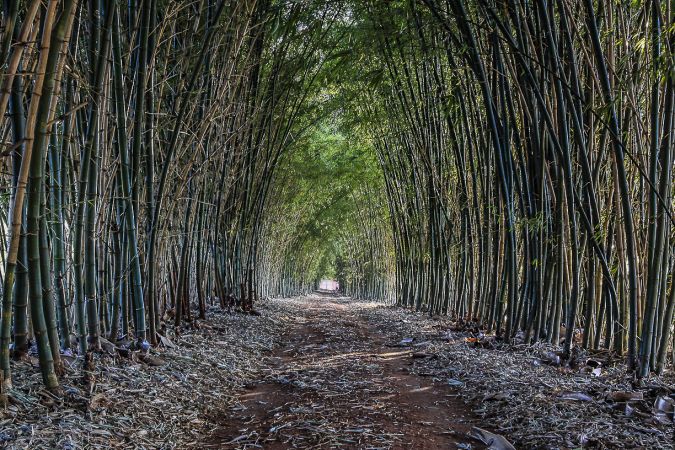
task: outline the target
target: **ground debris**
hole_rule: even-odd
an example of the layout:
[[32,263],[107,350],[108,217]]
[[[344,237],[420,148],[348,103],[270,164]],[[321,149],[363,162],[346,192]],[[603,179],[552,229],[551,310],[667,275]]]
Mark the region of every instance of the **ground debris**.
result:
[[278,299],[275,304],[282,312],[276,318],[290,325],[279,348],[266,359],[266,365],[256,382],[251,384],[221,419],[221,426],[207,443],[208,448],[247,449],[261,447],[266,449],[311,448],[405,449],[430,450],[454,448],[456,444],[470,440],[475,450],[487,447],[467,435],[476,419],[463,402],[452,395],[455,388],[446,383],[410,374],[411,360],[434,358],[425,351],[430,342],[403,337],[389,331],[381,332],[368,321],[369,311],[378,309],[382,304],[327,296],[309,296],[292,299]]
[[647,379],[642,387],[636,386],[618,357],[607,351],[583,351],[576,346],[573,361],[564,365],[560,358],[561,348],[548,344],[526,345],[522,343],[508,344],[490,335],[485,335],[473,324],[461,323],[448,318],[431,318],[426,314],[395,307],[383,306],[366,311],[368,321],[383,332],[394,332],[396,336],[431,342],[424,352],[433,353],[436,358],[414,358],[411,373],[432,377],[436,380],[461,379],[465,384],[457,389],[457,395],[464,399],[490,428],[505,435],[517,448],[566,449],[587,448],[673,448],[673,405],[675,401],[675,377],[673,373]]
[[648,379],[638,386],[626,374],[626,369],[609,353],[576,351],[574,367],[558,361],[559,348],[549,345],[512,345],[446,318],[437,318],[372,302],[362,302],[343,298],[310,296],[291,299],[264,300],[256,305],[261,316],[221,314],[216,308],[208,313],[211,319],[179,334],[164,333],[161,345],[145,357],[134,351],[124,358],[118,350],[123,343],[95,356],[92,382],[85,384],[80,360],[69,363],[62,378],[63,396],[53,396],[43,389],[37,369],[29,359],[13,362],[15,385],[0,416],[0,447],[9,449],[184,448],[278,449],[297,448],[352,448],[387,449],[486,448],[498,441],[519,448],[563,449],[582,448],[672,448],[675,402],[673,374]]
[[245,315],[232,316],[213,308],[209,313],[209,319],[198,328],[177,336],[172,333],[160,337],[161,345],[145,356],[133,351],[127,359],[119,351],[123,346],[102,339],[104,352],[94,356],[94,369],[92,391],[84,385],[81,361],[70,362],[61,380],[64,393],[62,398],[54,399],[45,397],[37,368],[25,361],[12,362],[14,387],[9,397],[11,402],[5,410],[0,412],[0,448],[15,449],[74,449],[142,448],[149,449],[198,448],[215,425],[210,411],[233,403],[235,394],[262,368],[264,356],[274,347],[274,336],[283,335],[283,326],[270,318],[278,312],[266,307],[267,302],[260,302],[261,317]]
[[470,436],[471,436],[487,445],[489,450],[516,450],[514,446],[505,438],[502,436],[480,428],[478,427],[473,427],[471,431]]

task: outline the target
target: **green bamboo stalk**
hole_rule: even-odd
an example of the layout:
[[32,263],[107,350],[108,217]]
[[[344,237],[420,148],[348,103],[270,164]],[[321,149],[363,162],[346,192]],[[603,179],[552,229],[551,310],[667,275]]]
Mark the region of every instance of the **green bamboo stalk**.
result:
[[49,2],[46,21],[43,27],[43,37],[40,58],[45,57],[41,73],[44,80],[39,90],[39,99],[34,99],[38,104],[35,113],[34,126],[28,125],[27,129],[34,128],[35,138],[32,144],[32,156],[29,169],[27,193],[27,237],[29,292],[31,319],[38,350],[40,365],[43,381],[48,389],[59,390],[59,384],[55,369],[58,363],[58,351],[55,356],[51,344],[55,344],[58,350],[58,340],[49,339],[54,337],[50,330],[54,327],[53,306],[50,300],[51,292],[43,288],[49,288],[42,283],[50,277],[49,273],[42,274],[42,269],[48,267],[40,261],[42,256],[47,257],[46,252],[40,252],[40,240],[42,219],[44,163],[50,130],[50,117],[53,110],[51,101],[59,82],[58,70],[60,63],[62,49],[66,46],[71,29],[76,2],[71,1],[64,4],[65,10],[53,28],[53,23],[56,17],[57,2]]
[[[12,385],[9,361],[9,346],[11,319],[12,291],[18,256],[23,210],[23,206],[35,135],[35,126],[37,118],[39,100],[45,79],[44,73],[47,63],[47,55],[51,37],[48,33],[44,33],[40,45],[40,53],[37,66],[38,70],[27,115],[23,152],[19,174],[16,181],[16,188],[10,204],[8,245],[5,273],[3,282],[2,319],[0,323],[0,380],[3,396]],[[0,101],[0,117],[3,117],[13,82],[13,75],[20,62],[23,46],[21,46],[12,53]],[[25,42],[31,27],[40,2],[36,0],[31,3],[20,34],[20,42]],[[50,3],[43,26],[46,30],[51,30],[54,21],[55,5]]]
[[[138,346],[146,340],[145,313],[145,303],[137,234],[137,222],[132,199],[132,195],[129,154],[124,115],[125,108],[124,89],[122,78],[122,67],[119,18],[114,21],[113,36],[113,72],[115,109],[118,124],[123,124],[117,127],[117,149],[120,160],[119,169],[120,175],[119,179],[122,197],[122,224],[125,230],[124,235],[131,268],[132,304],[134,305],[136,326],[135,333]],[[136,103],[142,102],[142,97],[136,99]],[[151,335],[151,340],[157,339]]]

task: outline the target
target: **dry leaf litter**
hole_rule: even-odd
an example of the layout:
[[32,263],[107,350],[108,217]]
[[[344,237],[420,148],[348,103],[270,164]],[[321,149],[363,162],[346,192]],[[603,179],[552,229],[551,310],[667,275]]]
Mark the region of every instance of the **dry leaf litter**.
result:
[[105,351],[95,357],[95,372],[84,377],[81,361],[66,361],[66,373],[62,378],[63,398],[55,398],[43,389],[36,358],[13,363],[14,388],[9,395],[9,405],[4,411],[0,410],[0,447],[11,449],[61,449],[66,450],[108,448],[159,448],[163,449],[201,447],[201,443],[215,425],[210,414],[212,408],[232,403],[235,395],[250,379],[256,377],[274,344],[275,336],[283,335],[283,324],[275,319],[279,311],[266,303],[259,306],[260,316],[238,314],[230,315],[215,308],[208,312],[209,321],[197,322],[193,329],[184,329],[179,336],[171,335],[162,338],[163,344],[152,350],[147,358],[135,353],[126,358],[120,356],[111,343],[103,341]]
[[[447,432],[457,448],[582,448],[673,448],[674,377],[671,373],[635,386],[626,375],[625,366],[609,354],[575,353],[576,367],[561,367],[553,346],[507,346],[451,320],[372,303],[331,297],[332,308],[307,316],[308,309],[321,310],[325,297],[305,297],[259,302],[256,316],[209,311],[208,320],[178,336],[168,335],[147,359],[133,353],[129,359],[105,354],[97,356],[95,373],[85,383],[80,361],[71,364],[62,380],[65,396],[59,400],[43,390],[35,359],[13,363],[15,386],[10,395],[10,404],[0,415],[0,445],[4,448],[221,448],[266,448],[273,443],[281,448],[406,448],[408,435],[436,424],[431,422],[409,423],[389,397],[401,381],[383,369],[381,352],[404,353],[411,376],[451,388],[480,418],[480,422],[452,414],[459,407],[446,398],[436,403],[459,426]],[[262,396],[258,403],[265,416],[264,423],[242,402],[242,393],[262,384],[282,403],[271,411]],[[286,339],[294,326],[309,330],[309,335]],[[227,415],[239,418],[233,429],[223,428]],[[374,355],[372,345],[383,347]]]
[[468,324],[459,324],[446,317],[434,317],[398,308],[381,307],[363,311],[371,324],[419,349],[420,357],[415,359],[413,372],[457,387],[458,392],[482,419],[482,423],[505,435],[518,448],[563,449],[586,448],[657,449],[675,449],[673,409],[675,402],[675,376],[672,371],[660,377],[651,377],[638,384],[631,380],[621,359],[607,352],[590,353],[576,349],[570,365],[560,366],[560,348],[547,345],[508,345],[499,343],[493,336],[486,336]]
[[[293,323],[293,332],[282,338],[283,345],[269,361],[260,385],[231,408],[224,428],[215,432],[211,445],[215,448],[355,448],[364,449],[415,448],[420,449],[457,448],[454,444],[466,445],[470,448],[486,448],[479,439],[469,437],[470,423],[459,424],[460,435],[456,437],[442,422],[451,422],[453,418],[449,411],[449,400],[445,398],[426,398],[427,404],[415,405],[416,392],[423,392],[431,387],[419,387],[419,378],[400,373],[399,359],[406,368],[410,363],[410,350],[393,347],[390,334],[377,333],[361,315],[366,311],[379,308],[382,304],[351,301],[346,298],[309,297],[277,300],[275,304],[283,309],[284,313],[280,320]],[[392,367],[387,367],[386,361],[391,361]]]

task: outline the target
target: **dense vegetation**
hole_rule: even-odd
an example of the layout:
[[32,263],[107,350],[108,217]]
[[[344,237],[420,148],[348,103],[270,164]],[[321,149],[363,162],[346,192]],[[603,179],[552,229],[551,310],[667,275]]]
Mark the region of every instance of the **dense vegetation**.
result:
[[148,349],[167,326],[179,328],[206,314],[208,303],[235,304],[249,312],[261,296],[293,295],[311,290],[320,276],[335,276],[350,296],[393,299],[400,305],[475,321],[507,340],[563,342],[566,357],[576,339],[583,348],[610,348],[627,356],[628,366],[640,376],[663,371],[668,361],[675,305],[673,234],[674,13],[669,2],[436,0],[383,2],[172,0],[99,1],[57,0],[4,0],[2,13],[0,114],[3,151],[2,198],[2,320],[0,324],[0,367],[4,391],[11,386],[11,357],[20,358],[35,341],[45,385],[58,391],[62,352],[95,353],[103,336],[112,340],[132,336],[135,348]]

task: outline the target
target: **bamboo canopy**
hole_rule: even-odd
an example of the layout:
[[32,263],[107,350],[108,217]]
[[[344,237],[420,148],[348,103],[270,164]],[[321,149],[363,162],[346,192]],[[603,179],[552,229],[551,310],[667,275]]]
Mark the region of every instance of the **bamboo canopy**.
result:
[[35,343],[44,386],[59,393],[64,354],[73,354],[87,364],[106,341],[128,340],[131,349],[147,352],[167,333],[206,318],[210,306],[252,312],[260,299],[311,293],[323,277],[336,281],[343,294],[474,322],[505,341],[560,343],[565,359],[575,347],[611,350],[624,357],[632,374],[640,378],[672,368],[675,254],[674,91],[675,10],[670,2],[434,0],[411,1],[149,0],[118,1],[4,0],[0,33],[0,142],[2,146],[1,249],[0,393],[12,388],[11,358],[21,359]]

